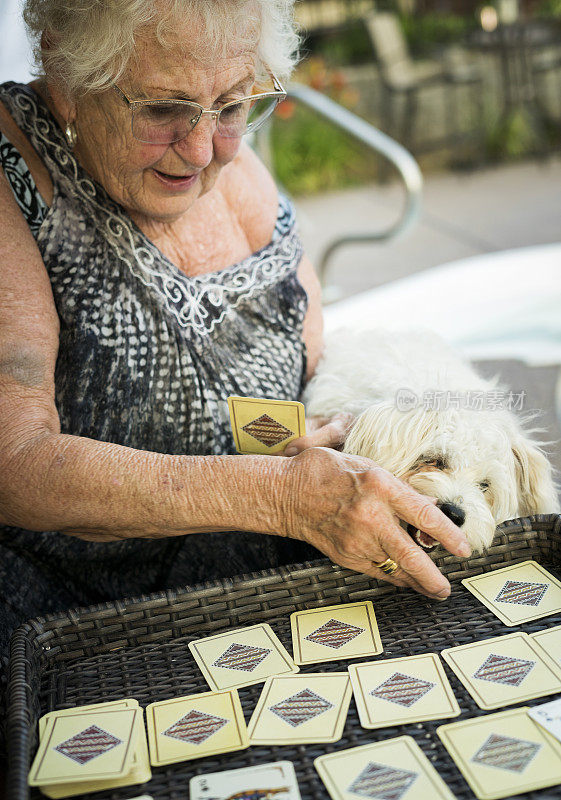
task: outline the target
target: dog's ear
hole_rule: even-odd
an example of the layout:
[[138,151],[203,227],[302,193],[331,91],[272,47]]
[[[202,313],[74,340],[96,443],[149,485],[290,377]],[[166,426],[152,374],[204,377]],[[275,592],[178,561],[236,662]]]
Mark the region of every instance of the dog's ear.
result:
[[520,436],[513,445],[513,451],[516,475],[519,507],[518,512],[520,516],[542,513],[552,513],[559,512],[560,506],[557,488],[554,484],[551,465],[541,449],[529,440]]

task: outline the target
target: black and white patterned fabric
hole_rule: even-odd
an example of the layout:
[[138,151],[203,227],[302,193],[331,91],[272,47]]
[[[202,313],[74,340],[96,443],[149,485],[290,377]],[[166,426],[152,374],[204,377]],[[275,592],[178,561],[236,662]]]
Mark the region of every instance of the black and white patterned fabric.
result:
[[[25,84],[0,84],[0,98],[45,163],[54,185],[53,204],[46,209],[21,158],[7,140],[2,139],[2,166],[35,238],[49,275],[61,325],[60,348],[55,372],[56,402],[63,432],[164,454],[235,454],[226,401],[228,394],[298,400],[304,386],[307,352],[301,335],[308,298],[296,275],[302,252],[292,205],[281,195],[274,235],[267,245],[235,266],[190,278],[175,267],[75,160],[57,123],[41,99]],[[3,649],[10,630],[26,618],[72,606],[88,604],[268,567],[309,556],[317,551],[277,537],[246,533],[193,535],[169,539],[91,543],[57,532],[32,532],[0,526],[0,595],[6,609],[0,628]]]
[[45,203],[37,190],[34,180],[21,156],[17,150],[0,130],[0,165],[11,186],[16,200],[30,228],[32,234],[36,237],[48,209]]

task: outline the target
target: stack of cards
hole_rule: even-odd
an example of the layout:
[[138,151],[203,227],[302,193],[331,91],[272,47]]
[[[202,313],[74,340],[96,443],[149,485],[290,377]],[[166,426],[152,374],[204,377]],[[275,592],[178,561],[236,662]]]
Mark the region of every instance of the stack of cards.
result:
[[561,668],[551,659],[543,648],[537,646],[532,637],[520,632],[471,643],[442,651],[442,656],[464,685],[481,709],[494,709],[554,693],[561,692]]
[[506,626],[516,626],[561,611],[561,582],[535,561],[530,560],[517,564],[462,580],[463,585],[500,619]]
[[304,405],[297,401],[290,401],[231,396],[227,399],[235,445],[238,452],[242,454],[275,454],[283,451],[292,440],[306,435]]
[[561,783],[561,743],[539,726],[528,714],[528,707],[462,721],[439,727],[437,733],[477,797],[481,800],[495,800],[555,785]]
[[191,778],[189,785],[189,794],[190,800],[274,800],[301,800],[295,772],[292,763],[286,760],[257,766],[202,775]]
[[31,786],[39,786],[43,794],[51,798],[64,798],[79,794],[144,783],[151,778],[143,719],[143,712],[134,698],[125,700],[74,708],[62,711],[51,712],[39,720],[40,745],[30,771],[28,781]]

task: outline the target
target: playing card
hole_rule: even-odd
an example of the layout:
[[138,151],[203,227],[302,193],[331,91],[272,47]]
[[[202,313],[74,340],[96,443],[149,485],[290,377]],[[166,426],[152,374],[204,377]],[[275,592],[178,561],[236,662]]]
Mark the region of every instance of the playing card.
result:
[[554,665],[546,655],[540,652],[533,641],[527,634],[520,632],[474,642],[442,651],[442,656],[464,685],[480,708],[493,709],[561,691],[561,680],[555,670]]
[[305,409],[302,403],[295,401],[230,396],[227,399],[235,445],[238,452],[242,454],[273,454],[283,451],[291,440],[305,436]]
[[295,663],[300,665],[355,658],[381,654],[383,650],[373,606],[371,600],[294,612],[290,618]]
[[48,721],[56,716],[66,716],[86,713],[90,713],[97,710],[125,708],[139,708],[138,700],[132,698],[124,698],[124,699],[80,706],[77,706],[67,709],[49,712],[41,717],[38,721],[38,726],[39,738],[42,738]]
[[268,678],[248,726],[248,731],[251,745],[323,743],[338,741],[342,736],[352,692],[348,673],[317,673],[313,674]]
[[54,800],[58,800],[76,795],[122,787],[132,786],[145,783],[151,780],[152,774],[150,766],[146,737],[143,725],[137,740],[134,763],[131,770],[121,777],[116,779],[103,781],[97,780],[75,784],[57,784],[41,787],[41,792]]
[[561,625],[543,630],[529,635],[540,652],[548,657],[553,662],[556,673],[561,677]]
[[239,688],[264,682],[270,676],[300,672],[298,668],[271,628],[268,624],[259,624],[200,639],[189,642],[189,648],[194,657],[210,688],[217,691],[232,688]]
[[337,752],[319,757],[314,761],[314,765],[332,800],[357,800],[357,797],[368,798],[382,798],[389,800],[455,800],[454,796],[411,736],[402,736],[383,741]]
[[191,778],[189,785],[190,800],[274,800],[301,800],[296,776],[293,764],[287,760],[262,765],[197,776]]
[[535,561],[528,560],[524,562],[463,580],[464,585],[473,594],[507,626],[517,625],[561,611],[561,582]]
[[527,714],[528,707],[521,708],[461,721],[439,727],[436,732],[479,800],[496,800],[555,785],[561,783],[561,744],[534,722]]
[[561,742],[561,700],[558,699],[547,703],[532,707],[528,711],[529,716]]
[[211,692],[170,699],[150,704],[146,709],[148,737],[151,765],[158,766],[245,749],[250,746],[243,714],[237,691],[232,690],[215,693]]
[[[119,778],[109,780],[66,784],[55,784],[41,787],[41,792],[53,800],[57,800],[79,794],[108,789],[135,785],[145,783],[151,779],[152,775],[150,768],[147,743],[143,723],[137,738],[130,770]],[[131,698],[127,698],[122,700],[72,708],[56,712],[50,712],[39,719],[39,736],[42,737],[49,719],[57,715],[76,715],[107,708],[139,708],[137,700]],[[139,709],[143,718],[143,709]]]
[[349,673],[361,724],[364,728],[372,729],[427,720],[459,716],[460,710],[441,663],[437,655],[433,653],[427,654],[349,665]]
[[142,716],[140,708],[123,708],[75,714],[54,713],[46,724],[39,748],[29,774],[28,781],[31,786],[51,786],[55,784],[81,783],[85,781],[99,781],[116,779],[130,772],[138,737],[142,729]]

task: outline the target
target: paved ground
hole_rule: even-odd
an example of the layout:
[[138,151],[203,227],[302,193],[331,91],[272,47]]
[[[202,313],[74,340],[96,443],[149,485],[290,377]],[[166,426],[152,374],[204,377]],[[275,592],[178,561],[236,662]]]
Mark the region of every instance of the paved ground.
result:
[[[431,175],[425,179],[424,202],[420,221],[403,239],[380,245],[359,245],[347,247],[334,256],[329,273],[329,281],[340,286],[343,297],[448,261],[488,252],[561,240],[561,156],[542,162],[532,162],[492,168],[466,173],[447,173]],[[384,228],[398,217],[404,193],[399,184],[377,185],[296,200],[303,237],[308,254],[316,263],[324,246],[336,236],[352,232]]]

